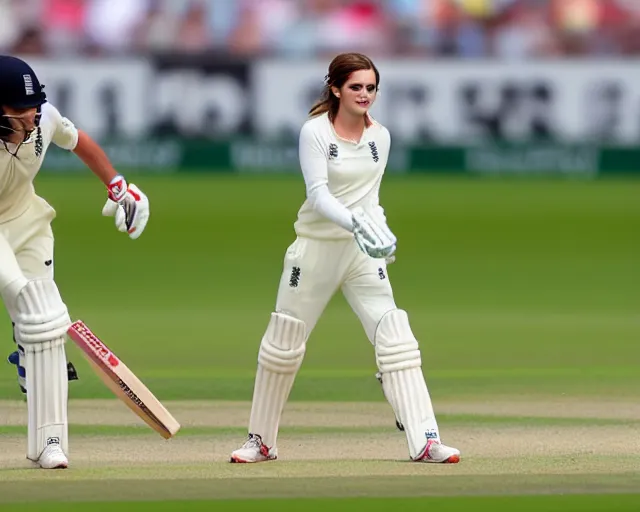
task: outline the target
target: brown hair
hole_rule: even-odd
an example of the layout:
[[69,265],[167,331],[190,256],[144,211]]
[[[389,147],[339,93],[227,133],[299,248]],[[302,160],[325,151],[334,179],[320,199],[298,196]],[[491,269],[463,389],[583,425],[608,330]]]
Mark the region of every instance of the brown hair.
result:
[[339,99],[332,93],[331,86],[341,88],[346,82],[352,73],[359,70],[373,70],[376,77],[376,89],[378,88],[380,80],[379,72],[369,57],[359,53],[343,53],[336,56],[329,65],[329,72],[325,78],[325,85],[320,98],[309,111],[309,116],[314,117],[329,112],[329,118],[333,121],[338,113],[339,105]]

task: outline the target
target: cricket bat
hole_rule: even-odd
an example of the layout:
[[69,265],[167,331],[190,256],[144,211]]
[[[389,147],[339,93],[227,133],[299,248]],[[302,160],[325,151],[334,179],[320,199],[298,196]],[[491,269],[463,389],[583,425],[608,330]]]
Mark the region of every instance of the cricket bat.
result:
[[73,322],[67,333],[70,337],[81,350],[96,373],[118,398],[126,404],[131,410],[164,438],[168,439],[174,436],[180,428],[180,424],[152,393],[135,375],[81,320]]

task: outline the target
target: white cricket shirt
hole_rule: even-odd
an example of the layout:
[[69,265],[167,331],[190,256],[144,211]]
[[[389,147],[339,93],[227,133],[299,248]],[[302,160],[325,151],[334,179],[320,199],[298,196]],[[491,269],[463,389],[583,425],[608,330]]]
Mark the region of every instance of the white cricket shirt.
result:
[[74,125],[68,119],[64,118],[54,106],[49,103],[44,103],[41,108],[42,114],[39,126],[32,134],[29,139],[20,146],[16,157],[11,154],[16,152],[17,145],[7,143],[7,147],[0,141],[0,223],[4,223],[19,216],[26,211],[34,200],[38,199],[33,186],[33,180],[41,168],[47,150],[51,142],[66,150],[72,150],[76,147],[78,139],[78,132]]
[[306,199],[298,212],[297,220],[293,226],[298,236],[321,239],[343,239],[352,237],[352,221],[351,210],[360,205],[372,215],[384,219],[383,209],[379,206],[379,189],[388,159],[391,141],[389,131],[379,123],[370,117],[372,123],[364,132],[360,141],[356,143],[343,139],[337,135],[327,113],[306,121],[300,132],[299,143],[299,154],[300,164],[306,187]]

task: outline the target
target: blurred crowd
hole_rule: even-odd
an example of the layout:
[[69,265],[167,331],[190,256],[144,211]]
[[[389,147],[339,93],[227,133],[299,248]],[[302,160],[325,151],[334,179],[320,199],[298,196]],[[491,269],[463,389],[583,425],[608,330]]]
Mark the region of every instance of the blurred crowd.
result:
[[423,56],[427,58],[476,58],[529,59],[568,56],[621,56],[640,55],[640,0],[0,0],[0,52],[37,55],[137,55],[161,52],[199,53],[214,52],[234,55],[302,57],[331,55],[343,50],[358,50],[377,56]]

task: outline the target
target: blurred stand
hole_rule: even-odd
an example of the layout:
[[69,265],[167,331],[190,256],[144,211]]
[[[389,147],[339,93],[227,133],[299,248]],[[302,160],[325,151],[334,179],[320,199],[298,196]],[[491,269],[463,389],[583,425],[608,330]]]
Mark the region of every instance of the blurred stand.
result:
[[567,57],[636,56],[640,53],[640,3],[634,0],[233,0],[0,0],[0,51],[42,56],[77,55],[96,56],[145,55],[159,51],[183,53],[219,52],[236,56],[320,57],[325,58],[341,51],[356,50],[378,57],[413,56],[427,59],[450,58],[470,59],[489,58],[522,60]]
[[[131,159],[130,165],[158,165],[157,154],[163,154],[166,165],[244,168],[276,170],[297,167],[295,141],[308,109],[321,90],[328,62],[339,51],[360,51],[373,56],[382,74],[381,91],[372,113],[392,131],[395,150],[390,165],[394,169],[490,172],[559,172],[591,176],[607,169],[634,172],[640,153],[640,1],[629,0],[0,0],[0,51],[27,57],[41,75],[51,101],[95,137],[113,142],[113,150]],[[138,144],[138,151],[118,148]],[[60,169],[69,163],[60,155]]]

